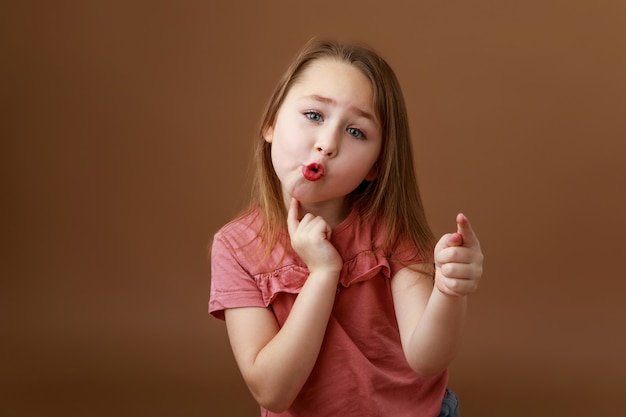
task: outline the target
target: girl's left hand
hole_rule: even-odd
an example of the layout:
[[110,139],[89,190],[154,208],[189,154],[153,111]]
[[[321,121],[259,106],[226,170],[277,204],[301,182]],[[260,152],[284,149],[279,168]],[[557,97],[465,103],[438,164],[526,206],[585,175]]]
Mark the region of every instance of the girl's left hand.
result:
[[470,294],[477,290],[483,271],[483,254],[478,240],[467,217],[461,213],[456,216],[457,232],[444,235],[437,244],[434,251],[435,265],[436,269],[435,276],[435,285],[442,293],[454,296],[462,296]]

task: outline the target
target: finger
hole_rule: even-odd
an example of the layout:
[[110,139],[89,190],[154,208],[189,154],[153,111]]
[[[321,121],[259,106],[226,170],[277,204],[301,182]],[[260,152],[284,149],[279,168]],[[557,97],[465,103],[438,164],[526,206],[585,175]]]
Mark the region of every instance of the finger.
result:
[[448,239],[447,237],[446,246],[449,247],[458,246],[462,246],[464,242],[464,238],[461,234],[457,232],[458,233],[450,233]]
[[481,274],[481,270],[473,266],[468,264],[456,263],[446,263],[441,266],[440,271],[444,277],[449,278],[464,280],[469,280],[476,281],[480,278]]
[[328,240],[330,240],[332,233],[332,228],[327,222],[323,222],[325,223],[326,233],[325,233],[327,241]]
[[457,226],[457,233],[461,235],[465,246],[471,247],[472,246],[479,246],[479,242],[467,217],[463,213],[459,213],[456,218]]
[[472,263],[475,259],[475,251],[469,248],[456,246],[450,246],[440,251],[436,256],[436,262],[441,264],[446,263],[452,262],[466,264]]
[[298,212],[299,204],[298,200],[292,197],[290,204],[287,216],[287,221],[288,231],[291,236],[294,234],[299,224],[298,216]]
[[461,296],[470,294],[476,291],[478,284],[476,281],[443,277],[443,284],[447,291],[448,290],[451,295]]
[[307,223],[305,227],[305,230],[310,233],[322,235],[321,236],[326,239],[330,239],[332,229],[328,223],[320,216],[315,216],[311,214],[306,214],[302,220],[301,225],[307,220]]
[[448,233],[449,234],[444,234],[439,240],[436,245],[434,251],[435,256],[441,251],[446,248],[449,247],[448,242],[449,239],[452,234]]
[[435,259],[439,264],[440,254],[443,252],[452,247],[458,247],[463,244],[463,240],[461,235],[457,233],[448,233],[443,235],[437,243],[434,250],[434,255]]

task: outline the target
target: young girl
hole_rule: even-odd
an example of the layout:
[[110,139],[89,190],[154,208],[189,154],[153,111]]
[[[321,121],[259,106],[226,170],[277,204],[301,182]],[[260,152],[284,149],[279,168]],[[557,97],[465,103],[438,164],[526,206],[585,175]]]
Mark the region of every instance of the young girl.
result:
[[257,173],[252,208],[222,228],[213,240],[210,313],[225,320],[235,360],[263,416],[424,417],[458,415],[455,394],[446,389],[448,378],[447,369],[458,349],[464,322],[467,295],[475,291],[482,273],[482,251],[466,216],[456,215],[457,230],[436,242],[427,224],[414,173],[407,114],[398,81],[386,62],[366,46],[312,40],[295,59],[273,93],[262,122],[256,151]]

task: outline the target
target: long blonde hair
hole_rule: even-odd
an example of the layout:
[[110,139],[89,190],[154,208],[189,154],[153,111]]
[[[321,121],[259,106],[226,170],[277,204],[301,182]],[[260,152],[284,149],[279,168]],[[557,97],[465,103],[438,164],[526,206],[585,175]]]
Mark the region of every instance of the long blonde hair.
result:
[[382,249],[390,248],[401,238],[411,241],[425,261],[431,261],[434,237],[426,219],[414,170],[408,118],[403,96],[396,76],[386,61],[371,49],[364,45],[314,39],[309,41],[292,62],[276,87],[266,107],[258,134],[254,156],[256,165],[251,204],[252,209],[258,209],[264,218],[263,227],[259,232],[269,253],[286,227],[286,211],[280,182],[273,168],[271,157],[271,144],[262,139],[267,127],[273,126],[278,112],[288,91],[302,73],[313,61],[323,58],[335,59],[356,66],[370,81],[373,88],[375,109],[381,124],[382,140],[381,152],[375,165],[377,176],[373,181],[365,181],[347,197],[365,219],[377,218],[385,225],[386,233]]

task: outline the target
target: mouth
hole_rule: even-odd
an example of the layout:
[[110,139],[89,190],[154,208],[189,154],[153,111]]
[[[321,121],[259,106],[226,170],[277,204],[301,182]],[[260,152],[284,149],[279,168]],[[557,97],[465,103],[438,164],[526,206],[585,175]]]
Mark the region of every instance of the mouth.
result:
[[310,181],[316,181],[320,179],[324,174],[324,168],[322,164],[316,163],[312,163],[308,165],[302,167],[302,171],[304,178]]

